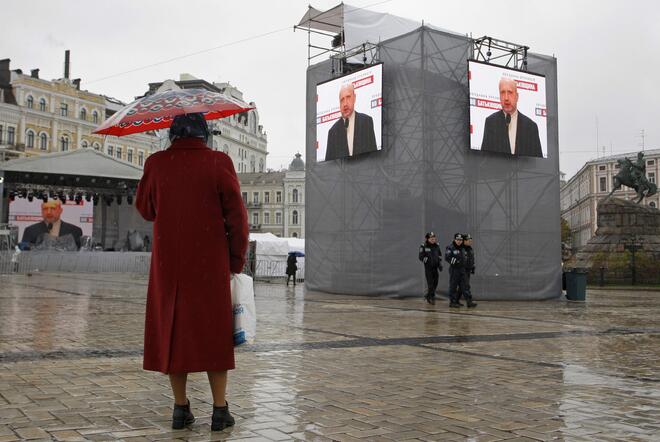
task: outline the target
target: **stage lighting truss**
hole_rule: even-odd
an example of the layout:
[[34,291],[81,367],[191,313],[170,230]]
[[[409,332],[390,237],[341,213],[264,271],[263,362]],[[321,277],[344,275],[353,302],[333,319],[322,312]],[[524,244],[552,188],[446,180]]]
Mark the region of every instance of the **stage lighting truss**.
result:
[[472,59],[478,61],[482,61],[523,71],[527,71],[527,54],[530,47],[500,40],[487,36],[472,40]]
[[3,198],[9,197],[10,202],[16,199],[26,199],[31,202],[37,199],[46,202],[50,199],[58,199],[64,204],[74,202],[78,205],[83,204],[83,201],[92,202],[96,205],[102,198],[109,206],[113,203],[121,204],[124,200],[131,206],[133,203],[137,189],[124,182],[119,182],[116,189],[104,188],[53,187],[41,185],[34,185],[26,183],[13,183],[3,189]]

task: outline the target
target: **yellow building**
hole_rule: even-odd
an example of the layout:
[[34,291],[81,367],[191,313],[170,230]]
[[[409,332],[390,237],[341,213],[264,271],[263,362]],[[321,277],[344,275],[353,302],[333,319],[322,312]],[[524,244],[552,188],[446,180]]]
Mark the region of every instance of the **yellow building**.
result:
[[123,137],[103,136],[92,134],[93,130],[103,121],[124,105],[120,102],[105,96],[81,90],[81,79],[70,79],[69,64],[69,51],[66,51],[64,77],[56,80],[46,80],[39,77],[39,69],[32,69],[29,75],[24,73],[20,69],[10,70],[10,59],[0,60],[0,147],[6,159],[21,156],[30,156],[53,152],[60,152],[84,148],[93,148],[116,158],[141,166],[148,155],[159,147],[158,138],[150,134],[139,134]]

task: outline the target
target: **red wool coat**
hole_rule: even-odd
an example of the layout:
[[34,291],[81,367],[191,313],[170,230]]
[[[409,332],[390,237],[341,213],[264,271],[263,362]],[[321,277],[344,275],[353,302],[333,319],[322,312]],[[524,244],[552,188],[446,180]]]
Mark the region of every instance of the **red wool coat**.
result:
[[232,311],[229,278],[231,273],[240,273],[243,267],[248,241],[247,213],[241,196],[239,183],[231,159],[226,154],[211,150],[199,139],[187,138],[175,141],[169,149],[151,155],[146,161],[136,196],[136,208],[146,220],[154,221],[152,252],[145,322],[144,369],[169,373],[182,373],[202,371],[220,371],[234,368]]

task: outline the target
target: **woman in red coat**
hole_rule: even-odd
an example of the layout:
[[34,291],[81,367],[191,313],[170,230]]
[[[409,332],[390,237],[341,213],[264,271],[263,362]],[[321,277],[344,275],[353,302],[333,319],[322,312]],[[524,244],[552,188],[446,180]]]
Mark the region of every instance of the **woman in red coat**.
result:
[[187,373],[207,371],[214,402],[212,430],[220,430],[235,423],[225,400],[227,370],[234,369],[233,322],[230,288],[230,274],[242,272],[248,241],[247,213],[241,196],[239,183],[231,159],[225,154],[207,148],[208,126],[201,113],[176,116],[170,129],[171,147],[150,156],[145,163],[136,198],[136,207],[146,220],[154,221],[152,253],[146,311],[144,355],[144,369],[162,372],[169,375],[174,397],[173,428],[182,428],[194,421],[186,394]]

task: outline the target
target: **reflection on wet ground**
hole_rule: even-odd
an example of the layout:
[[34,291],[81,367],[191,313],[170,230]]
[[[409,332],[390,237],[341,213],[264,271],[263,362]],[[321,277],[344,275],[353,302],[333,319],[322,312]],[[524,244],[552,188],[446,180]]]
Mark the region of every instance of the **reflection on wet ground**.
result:
[[174,431],[169,428],[172,400],[166,376],[141,370],[142,336],[146,280],[128,275],[37,275],[31,276],[0,276],[0,442],[18,440],[316,440],[321,441],[386,440],[454,441],[537,440],[660,440],[660,292],[589,291],[587,304],[562,301],[530,302],[480,302],[477,310],[450,311],[446,305],[429,306],[420,299],[399,299],[318,294],[275,284],[257,284],[258,338],[255,344],[237,350],[237,369],[230,374],[229,401],[237,422],[233,429],[210,433],[210,394],[204,374],[192,374],[189,383],[191,402],[198,421],[189,429]]

